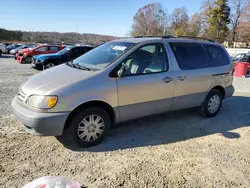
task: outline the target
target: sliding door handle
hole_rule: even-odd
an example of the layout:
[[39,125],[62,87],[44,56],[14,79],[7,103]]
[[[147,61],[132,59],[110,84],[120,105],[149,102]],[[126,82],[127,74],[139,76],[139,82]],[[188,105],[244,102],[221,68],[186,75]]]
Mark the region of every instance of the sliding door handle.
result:
[[166,77],[162,80],[162,81],[166,83],[168,83],[172,81],[173,79],[174,78]]

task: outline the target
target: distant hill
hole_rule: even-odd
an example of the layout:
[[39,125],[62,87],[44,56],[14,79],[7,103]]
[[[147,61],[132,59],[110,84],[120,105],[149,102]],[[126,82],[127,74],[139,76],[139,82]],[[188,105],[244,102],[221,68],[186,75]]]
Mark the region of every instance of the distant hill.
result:
[[118,37],[111,36],[105,35],[94,34],[86,33],[80,34],[82,33],[68,32],[70,33],[50,32],[30,32],[24,31],[8,30],[1,28],[0,29],[0,41],[10,42],[13,41],[33,42],[44,43],[59,43],[63,42],[67,44],[68,43],[83,43],[93,45],[98,45],[104,42],[110,41],[111,40],[118,39]]

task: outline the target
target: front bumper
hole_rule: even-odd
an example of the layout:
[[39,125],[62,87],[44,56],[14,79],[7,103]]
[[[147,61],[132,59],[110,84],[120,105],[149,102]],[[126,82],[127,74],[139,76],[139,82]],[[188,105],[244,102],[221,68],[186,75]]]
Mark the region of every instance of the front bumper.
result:
[[42,136],[58,136],[62,135],[65,123],[68,116],[70,112],[52,113],[46,113],[36,112],[24,107],[20,104],[19,103],[17,97],[15,97],[12,102],[12,106],[15,118],[19,121],[20,121],[26,131],[30,133],[30,134]]
[[34,60],[31,64],[31,68],[37,69],[38,70],[42,70],[43,68],[43,64],[41,63],[35,63]]
[[235,89],[233,85],[226,87],[225,90],[225,97],[223,98],[228,98],[232,96],[233,96],[233,95],[235,91]]
[[16,61],[21,64],[23,60],[23,57],[21,56],[17,56]]

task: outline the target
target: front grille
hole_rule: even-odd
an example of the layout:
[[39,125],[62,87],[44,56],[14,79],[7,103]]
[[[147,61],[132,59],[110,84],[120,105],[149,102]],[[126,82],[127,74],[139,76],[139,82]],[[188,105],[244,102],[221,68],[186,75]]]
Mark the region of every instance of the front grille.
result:
[[18,100],[22,102],[25,100],[26,96],[21,90],[20,90],[17,96]]

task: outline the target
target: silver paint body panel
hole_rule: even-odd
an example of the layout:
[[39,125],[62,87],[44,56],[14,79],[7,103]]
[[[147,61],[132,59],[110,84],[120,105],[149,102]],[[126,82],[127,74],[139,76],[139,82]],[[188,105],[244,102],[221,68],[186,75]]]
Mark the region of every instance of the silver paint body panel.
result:
[[[188,42],[203,43],[219,45],[215,43],[195,41],[196,40],[182,39],[140,38],[138,39],[123,39],[117,40],[138,43],[134,47],[125,53],[109,66],[100,71],[86,71],[73,68],[63,64],[34,75],[19,88],[27,97],[33,95],[54,95],[58,96],[58,102],[54,108],[47,110],[47,114],[65,112],[69,114],[80,105],[92,101],[98,101],[106,103],[113,108],[116,118],[116,123],[145,116],[176,110],[200,106],[204,100],[208,92],[215,86],[220,86],[227,88],[232,86],[232,74],[214,76],[212,75],[232,71],[232,62],[228,66],[191,70],[181,70],[169,45],[169,42],[177,41],[180,42]],[[130,54],[144,44],[160,43],[164,45],[167,55],[169,69],[165,72],[132,76],[120,78],[112,78],[108,75],[117,66]],[[166,77],[170,77],[173,80],[167,83],[162,80]],[[185,80],[179,80],[179,76],[184,76]],[[26,108],[30,108],[23,102],[22,106]],[[233,93],[226,94],[227,98]],[[227,91],[233,92],[232,88]]]

